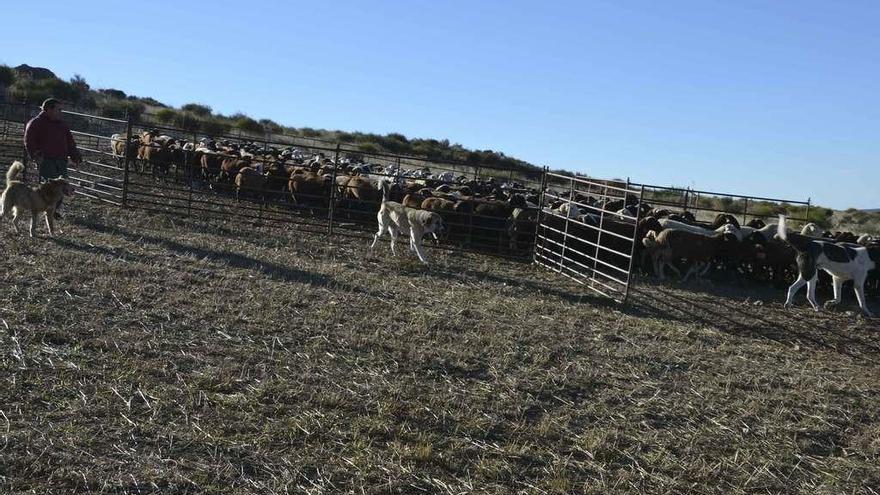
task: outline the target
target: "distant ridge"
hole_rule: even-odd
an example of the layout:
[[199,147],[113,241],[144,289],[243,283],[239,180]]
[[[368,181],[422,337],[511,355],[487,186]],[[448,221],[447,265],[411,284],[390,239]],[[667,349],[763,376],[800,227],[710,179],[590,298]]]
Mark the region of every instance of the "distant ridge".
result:
[[863,211],[869,213],[880,213],[880,208],[876,208],[874,209],[865,209],[861,211]]

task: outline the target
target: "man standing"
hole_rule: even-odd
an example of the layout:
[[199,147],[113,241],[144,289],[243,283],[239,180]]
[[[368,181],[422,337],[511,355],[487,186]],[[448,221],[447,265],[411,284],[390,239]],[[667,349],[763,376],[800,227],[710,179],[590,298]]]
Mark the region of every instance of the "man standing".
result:
[[[61,102],[53,98],[49,98],[42,103],[42,112],[28,122],[25,129],[24,138],[26,148],[29,156],[38,163],[40,182],[59,177],[68,177],[67,163],[69,159],[75,163],[80,163],[81,158],[68,125],[61,120],[62,112]],[[60,205],[60,200],[55,210],[57,216]]]

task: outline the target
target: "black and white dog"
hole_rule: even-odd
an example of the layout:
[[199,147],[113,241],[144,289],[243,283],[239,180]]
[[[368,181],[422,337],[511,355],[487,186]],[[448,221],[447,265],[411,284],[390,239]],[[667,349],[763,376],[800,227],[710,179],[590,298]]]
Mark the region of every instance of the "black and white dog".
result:
[[785,304],[786,308],[792,305],[794,295],[806,284],[808,289],[807,298],[815,310],[820,311],[815,295],[819,268],[832,276],[834,295],[834,299],[826,302],[826,307],[839,304],[841,300],[841,291],[843,283],[848,280],[853,280],[854,288],[860,307],[866,316],[873,317],[866,303],[864,285],[870,271],[880,267],[880,248],[869,248],[856,244],[830,242],[787,231],[785,217],[780,214],[777,237],[791,246],[797,253],[796,260],[800,277],[789,287]]

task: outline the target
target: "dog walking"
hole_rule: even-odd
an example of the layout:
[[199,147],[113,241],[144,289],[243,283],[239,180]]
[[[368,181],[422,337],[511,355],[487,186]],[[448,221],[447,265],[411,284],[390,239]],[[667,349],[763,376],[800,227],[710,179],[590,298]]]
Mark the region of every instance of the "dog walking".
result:
[[[60,101],[52,97],[43,102],[40,113],[28,122],[25,129],[24,140],[28,155],[38,164],[39,178],[41,183],[57,178],[68,178],[68,159],[79,165],[81,157],[69,127],[62,119],[62,105]],[[60,198],[54,209],[55,218],[60,218],[59,210],[61,205]]]

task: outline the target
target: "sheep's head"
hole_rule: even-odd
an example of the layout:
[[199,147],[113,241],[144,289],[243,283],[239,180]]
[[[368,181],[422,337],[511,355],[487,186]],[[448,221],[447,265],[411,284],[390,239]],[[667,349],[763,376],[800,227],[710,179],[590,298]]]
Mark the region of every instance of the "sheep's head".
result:
[[510,197],[509,203],[512,207],[517,208],[526,208],[527,206],[525,198],[521,195],[517,194]]
[[657,237],[657,233],[653,231],[649,231],[642,240],[642,243],[647,249],[652,250],[656,249],[658,246]]

